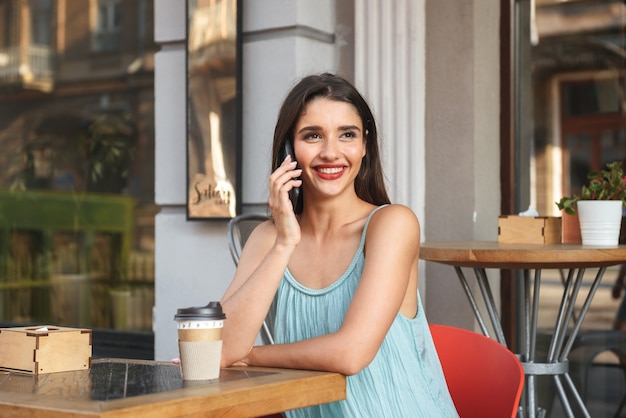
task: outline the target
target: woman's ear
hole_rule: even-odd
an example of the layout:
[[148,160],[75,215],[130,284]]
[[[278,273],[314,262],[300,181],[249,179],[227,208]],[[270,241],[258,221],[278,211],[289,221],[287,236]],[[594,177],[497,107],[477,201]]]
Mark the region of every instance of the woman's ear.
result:
[[368,139],[369,131],[367,130],[365,130],[365,133],[363,141],[365,146],[364,145],[362,156],[363,159],[365,157],[367,148],[366,146]]

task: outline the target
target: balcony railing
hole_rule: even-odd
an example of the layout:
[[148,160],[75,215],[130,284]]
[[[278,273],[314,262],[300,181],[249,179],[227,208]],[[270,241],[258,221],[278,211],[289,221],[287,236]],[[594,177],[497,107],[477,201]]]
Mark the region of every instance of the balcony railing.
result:
[[15,46],[0,50],[0,88],[13,87],[46,91],[51,91],[54,79],[54,53],[49,46],[41,45],[31,45],[26,47]]

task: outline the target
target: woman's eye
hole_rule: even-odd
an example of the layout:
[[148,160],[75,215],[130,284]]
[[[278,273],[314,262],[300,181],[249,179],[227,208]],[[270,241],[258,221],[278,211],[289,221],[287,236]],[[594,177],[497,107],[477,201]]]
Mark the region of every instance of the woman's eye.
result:
[[319,135],[316,133],[309,133],[311,134],[307,134],[304,138],[306,140],[316,140],[320,139],[320,135]]
[[346,131],[348,132],[344,132],[341,137],[347,139],[352,139],[357,137],[356,133],[355,133],[351,131]]

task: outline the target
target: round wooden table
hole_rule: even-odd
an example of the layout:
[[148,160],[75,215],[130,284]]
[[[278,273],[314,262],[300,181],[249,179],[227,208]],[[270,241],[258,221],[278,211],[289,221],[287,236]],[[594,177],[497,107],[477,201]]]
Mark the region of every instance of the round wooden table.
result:
[[[607,267],[626,263],[626,246],[601,247],[565,244],[542,245],[532,244],[508,244],[492,242],[468,241],[464,242],[427,242],[421,244],[420,259],[453,266],[459,278],[483,333],[490,337],[489,329],[477,304],[477,295],[483,299],[496,340],[507,346],[498,314],[498,310],[487,278],[486,269],[513,270],[522,270],[524,282],[523,300],[524,336],[522,352],[517,353],[524,368],[526,377],[526,392],[521,404],[523,417],[542,416],[544,409],[537,405],[535,389],[535,375],[552,375],[565,412],[570,416],[575,416],[563,384],[567,387],[584,417],[591,417],[569,374],[568,356],[593,298]],[[541,275],[543,269],[554,269],[569,270],[563,284],[563,295],[547,356],[541,358],[536,354],[537,328]],[[585,272],[589,268],[599,269],[581,307],[577,313],[575,304],[581,289]],[[463,268],[473,269],[481,292],[474,291],[469,285]],[[530,271],[534,270],[533,280]]]

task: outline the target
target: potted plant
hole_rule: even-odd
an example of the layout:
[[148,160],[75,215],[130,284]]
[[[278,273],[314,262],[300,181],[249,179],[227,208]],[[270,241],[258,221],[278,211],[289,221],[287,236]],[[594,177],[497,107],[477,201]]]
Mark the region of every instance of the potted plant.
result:
[[608,163],[606,170],[589,172],[587,176],[588,184],[583,186],[579,195],[567,196],[556,202],[559,209],[570,215],[577,214],[579,218],[582,242],[587,245],[617,245],[620,231],[622,212],[622,208],[626,202],[626,180],[621,162]]

